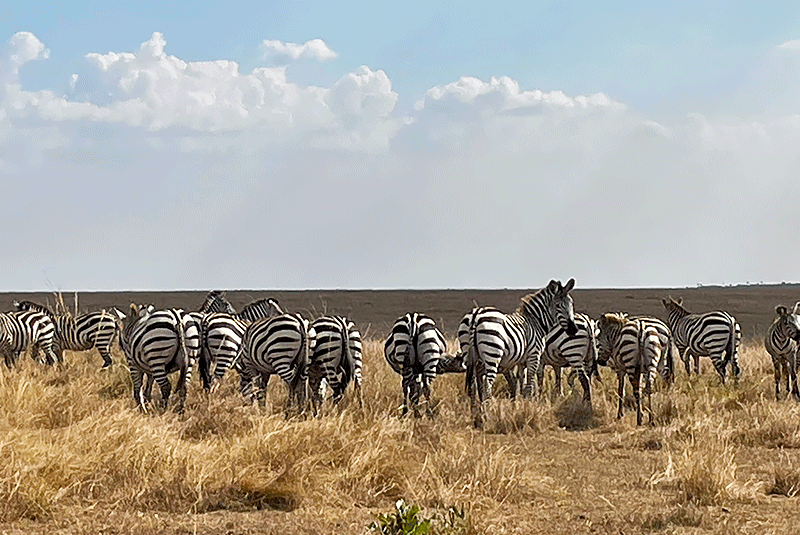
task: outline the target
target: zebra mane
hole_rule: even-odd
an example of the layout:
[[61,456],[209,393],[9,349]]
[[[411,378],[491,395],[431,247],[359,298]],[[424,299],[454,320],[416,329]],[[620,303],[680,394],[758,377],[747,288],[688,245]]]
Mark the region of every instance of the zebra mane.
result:
[[252,302],[245,306],[237,315],[238,317],[252,321],[265,317],[269,317],[275,315],[279,315],[285,313],[277,301],[271,298],[264,298]]
[[600,319],[607,322],[619,325],[623,325],[629,321],[629,319],[625,313],[613,313],[609,312],[602,315]]
[[574,279],[568,282],[567,286],[562,286],[560,282],[552,279],[546,287],[540,289],[533,293],[528,294],[522,297],[515,313],[527,316],[536,316],[536,305],[544,305],[550,302],[561,292],[565,293],[569,291],[567,288],[571,289],[574,283]]
[[17,309],[19,311],[34,311],[42,313],[47,315],[51,318],[55,318],[56,316],[49,308],[44,305],[37,303],[29,301],[14,301],[13,304]]
[[667,311],[673,310],[678,311],[681,316],[689,315],[691,313],[683,306],[683,302],[681,298],[675,299],[670,296],[665,297],[667,298],[662,299],[662,302]]
[[200,313],[223,312],[230,314],[234,314],[235,310],[231,303],[227,299],[223,290],[211,290],[206,296],[199,310]]

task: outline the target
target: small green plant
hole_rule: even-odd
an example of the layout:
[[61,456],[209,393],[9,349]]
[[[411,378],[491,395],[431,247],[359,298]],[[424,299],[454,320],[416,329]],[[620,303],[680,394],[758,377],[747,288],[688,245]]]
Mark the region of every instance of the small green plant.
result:
[[370,524],[369,530],[384,535],[422,535],[428,533],[431,528],[431,520],[422,520],[419,516],[420,509],[417,505],[408,506],[402,498],[395,503],[395,510],[393,513],[381,514],[376,515],[376,520]]

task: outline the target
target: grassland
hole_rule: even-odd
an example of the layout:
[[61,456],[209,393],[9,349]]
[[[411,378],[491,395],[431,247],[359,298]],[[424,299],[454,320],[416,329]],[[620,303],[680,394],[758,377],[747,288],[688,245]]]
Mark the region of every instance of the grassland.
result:
[[657,389],[653,402],[657,426],[636,428],[630,399],[622,422],[616,420],[615,376],[603,369],[602,382],[594,382],[594,413],[581,406],[578,394],[555,400],[513,402],[503,398],[503,379],[499,379],[484,431],[471,430],[461,376],[443,376],[435,383],[435,419],[399,419],[400,381],[384,363],[380,340],[369,340],[365,347],[364,407],[348,402],[316,418],[285,420],[280,409],[287,390],[278,380],[271,383],[267,407],[244,405],[231,375],[211,398],[193,382],[185,414],[141,414],[134,408],[124,364],[101,373],[96,353],[69,353],[63,369],[45,368],[25,358],[17,370],[0,370],[0,531],[11,533],[363,533],[376,513],[390,511],[399,497],[422,507],[423,517],[441,515],[451,506],[464,506],[469,523],[450,533],[797,533],[800,504],[795,496],[800,490],[800,403],[773,400],[772,364],[758,342],[746,341],[742,351],[743,377],[739,384],[722,386],[706,361],[702,377],[688,379],[681,369],[672,390]]

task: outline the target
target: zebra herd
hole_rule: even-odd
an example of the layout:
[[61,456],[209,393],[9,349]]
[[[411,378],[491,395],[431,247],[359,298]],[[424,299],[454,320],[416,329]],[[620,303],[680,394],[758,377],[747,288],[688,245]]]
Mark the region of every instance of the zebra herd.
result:
[[[535,385],[541,396],[545,366],[556,371],[555,393],[560,395],[561,369],[568,368],[581,384],[584,402],[591,406],[591,380],[600,365],[612,367],[618,378],[618,418],[622,418],[625,377],[633,388],[638,426],[644,419],[639,385],[643,381],[650,423],[654,420],[649,399],[657,376],[668,386],[675,380],[676,351],[688,374],[699,373],[699,357],[709,357],[723,384],[730,372],[736,380],[741,374],[738,358],[741,330],[736,318],[724,311],[690,313],[679,299],[663,298],[666,319],[608,312],[596,319],[575,311],[571,293],[575,283],[573,278],[565,284],[553,279],[546,287],[522,297],[516,311],[507,314],[494,307],[476,307],[464,314],[457,331],[458,350],[449,355],[445,338],[430,316],[412,311],[397,319],[383,347],[387,365],[402,377],[403,411],[419,416],[420,395],[424,397],[431,415],[431,386],[439,373],[463,373],[474,427],[483,426],[483,408],[499,372],[505,377],[510,396],[532,397]],[[285,312],[274,299],[260,299],[237,313],[222,291],[211,291],[196,313],[177,308],[156,310],[152,305],[131,304],[127,314],[115,308],[81,315],[57,314],[36,302],[15,302],[16,311],[0,313],[0,351],[8,368],[14,366],[21,351],[30,346],[33,358],[51,364],[63,362],[63,350],[84,351],[97,347],[106,368],[112,365],[111,346],[117,336],[131,375],[134,401],[143,412],[150,405],[153,382],[159,385],[162,409],[167,407],[173,388],[168,376],[177,371],[177,409],[182,412],[193,368],[197,365],[204,389],[212,391],[231,367],[239,374],[239,392],[253,400],[263,400],[270,376],[277,375],[289,386],[286,414],[302,411],[309,400],[314,413],[319,411],[329,387],[334,403],[341,401],[349,384],[353,383],[356,400],[362,404],[362,339],[355,323],[343,316],[328,315],[309,321],[300,314]],[[780,400],[780,384],[800,401],[797,376],[800,327],[799,302],[792,308],[776,306],[777,317],[768,330],[764,344],[775,365],[775,397]]]

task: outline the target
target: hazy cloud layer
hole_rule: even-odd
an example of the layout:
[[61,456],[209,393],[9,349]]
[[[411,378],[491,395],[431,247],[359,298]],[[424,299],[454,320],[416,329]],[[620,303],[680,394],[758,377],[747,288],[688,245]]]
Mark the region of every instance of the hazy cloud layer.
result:
[[[509,76],[447,80],[410,99],[418,101],[407,117],[396,112],[398,97],[385,70],[364,65],[325,87],[294,82],[286,65],[241,70],[234,60],[187,61],[169,54],[164,36],[156,32],[134,52],[86,53],[85,68],[62,83],[66,91],[25,89],[19,71],[31,60],[49,60],[49,49],[32,34],[21,32],[8,39],[0,67],[0,208],[5,248],[2,289],[413,287],[537,287],[551,278],[576,277],[580,286],[680,285],[795,280],[800,248],[793,247],[800,145],[800,48],[791,41],[777,45],[735,90],[719,96],[709,109],[684,109],[677,115],[650,117],[604,92],[570,95],[556,88],[525,88]],[[265,40],[261,51],[293,61],[308,56],[323,61],[337,56],[321,39],[299,44]]]

